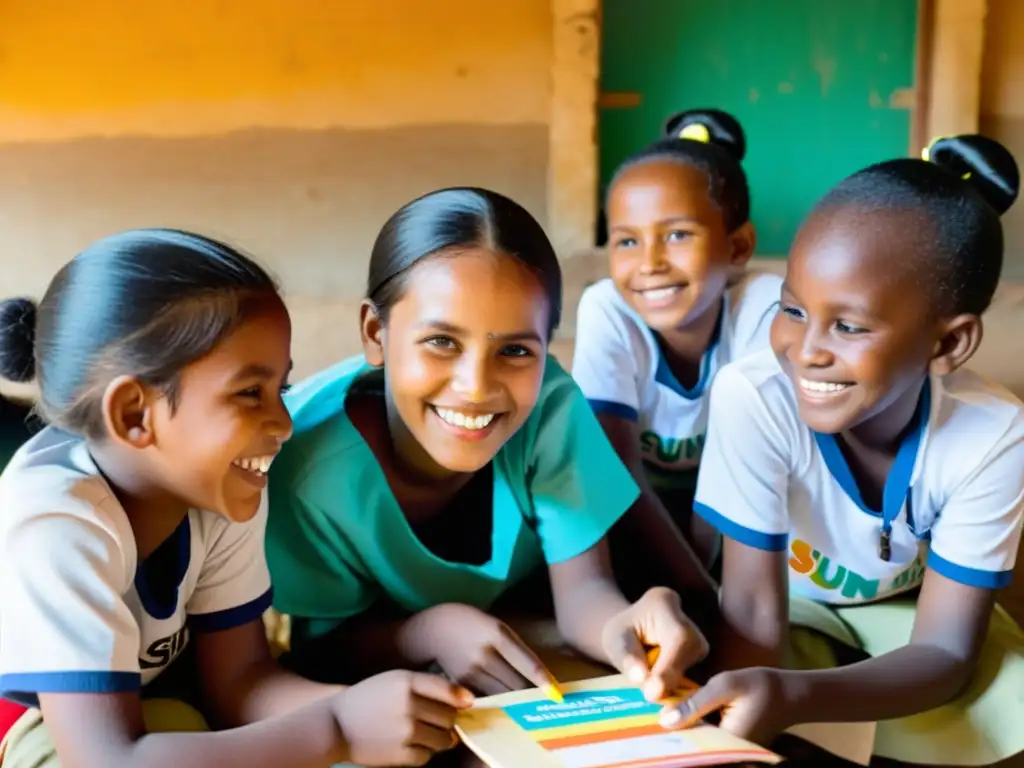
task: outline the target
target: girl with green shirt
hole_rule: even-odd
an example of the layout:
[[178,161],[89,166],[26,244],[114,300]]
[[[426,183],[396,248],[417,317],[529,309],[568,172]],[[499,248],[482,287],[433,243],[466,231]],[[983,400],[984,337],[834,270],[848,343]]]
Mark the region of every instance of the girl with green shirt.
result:
[[[604,537],[638,497],[638,488],[612,449],[575,382],[548,353],[548,343],[561,317],[562,278],[556,255],[538,223],[519,204],[491,191],[461,187],[433,192],[406,205],[386,223],[373,248],[360,322],[364,355],[340,363],[294,386],[285,398],[295,429],[270,471],[270,510],[267,546],[277,609],[292,616],[292,664],[306,675],[328,681],[363,677],[381,668],[437,666],[449,677],[485,694],[551,683],[548,670],[517,633],[489,613],[496,600],[542,565],[547,565],[558,629],[566,642],[585,656],[628,673],[652,699],[662,698],[707,651],[706,639],[682,611],[677,593],[656,587],[630,605],[613,580]],[[660,647],[658,659],[649,668],[645,649]]]

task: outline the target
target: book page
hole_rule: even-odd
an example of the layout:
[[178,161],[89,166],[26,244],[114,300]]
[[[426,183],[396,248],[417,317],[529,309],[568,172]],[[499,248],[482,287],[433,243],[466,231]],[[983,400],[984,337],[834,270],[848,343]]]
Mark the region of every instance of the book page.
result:
[[778,763],[782,759],[778,755],[711,726],[700,726],[680,731],[665,731],[657,721],[662,705],[647,702],[638,688],[629,684],[622,675],[565,684],[565,702],[559,703],[548,700],[536,689],[480,699],[473,708],[460,714],[456,727],[465,744],[492,768],[603,768],[682,768],[686,766],[708,766],[742,762]]

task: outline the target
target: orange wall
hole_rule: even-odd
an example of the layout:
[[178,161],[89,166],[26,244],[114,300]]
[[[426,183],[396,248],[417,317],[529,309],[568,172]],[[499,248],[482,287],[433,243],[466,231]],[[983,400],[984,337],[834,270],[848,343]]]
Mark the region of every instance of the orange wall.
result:
[[91,240],[124,228],[155,225],[183,227],[225,238],[246,247],[281,278],[296,320],[295,356],[299,375],[356,350],[356,312],[371,243],[387,216],[412,197],[443,186],[469,184],[491,187],[518,200],[546,224],[552,37],[550,0],[481,3],[477,0],[96,0],[3,0],[0,4],[0,295],[41,292],[56,269]]
[[314,128],[339,126],[366,128],[429,123],[546,124],[548,120],[548,76],[551,57],[550,8],[547,0],[481,3],[476,0],[289,0],[151,0],[143,3],[120,0],[5,0],[0,9],[0,141],[61,139],[88,134],[200,135],[255,126]]

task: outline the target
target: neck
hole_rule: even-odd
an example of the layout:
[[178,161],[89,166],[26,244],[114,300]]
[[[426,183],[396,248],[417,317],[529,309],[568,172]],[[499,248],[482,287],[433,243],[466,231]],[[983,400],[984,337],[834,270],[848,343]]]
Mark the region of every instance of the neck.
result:
[[711,342],[723,305],[724,298],[720,297],[705,312],[685,325],[657,332],[670,352],[678,359],[690,362],[695,362],[701,359]]
[[890,454],[895,454],[909,431],[914,426],[914,418],[927,377],[923,377],[906,388],[889,404],[876,414],[843,433],[845,438],[873,450]]
[[153,480],[137,463],[133,458],[114,446],[89,442],[89,452],[95,464],[111,488],[129,520],[135,538],[139,561],[143,560],[171,535],[188,512],[188,507]]

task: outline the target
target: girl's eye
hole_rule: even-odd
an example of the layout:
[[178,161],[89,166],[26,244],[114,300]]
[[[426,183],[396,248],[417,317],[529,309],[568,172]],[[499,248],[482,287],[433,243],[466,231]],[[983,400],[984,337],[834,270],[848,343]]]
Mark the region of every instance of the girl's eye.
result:
[[637,244],[637,239],[630,237],[624,237],[615,241],[615,247],[626,248],[635,247]]
[[280,391],[282,395],[287,393],[287,392],[291,390],[292,386],[291,383],[286,383],[281,386]]
[[533,355],[532,351],[522,345],[513,344],[507,346],[502,349],[501,354],[506,357],[522,358],[531,356]]
[[262,393],[261,386],[254,386],[237,393],[237,396],[249,399],[260,400]]
[[782,312],[794,320],[801,321],[806,317],[802,309],[792,306],[783,304],[781,307]]
[[434,336],[425,340],[426,344],[436,349],[446,351],[453,351],[457,349],[457,343],[449,337],[445,336]]
[[666,238],[670,242],[678,242],[688,238],[693,234],[691,232],[680,230],[674,230],[669,232]]
[[838,332],[845,334],[858,334],[865,333],[868,329],[848,323],[844,321],[839,320],[835,322],[835,327]]

